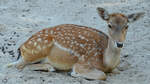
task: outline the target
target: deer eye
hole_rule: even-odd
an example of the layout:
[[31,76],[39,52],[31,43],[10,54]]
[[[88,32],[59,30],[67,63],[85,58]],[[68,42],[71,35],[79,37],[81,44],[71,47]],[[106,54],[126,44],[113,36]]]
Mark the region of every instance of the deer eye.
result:
[[109,23],[108,26],[109,28],[113,28],[112,27]]
[[128,29],[128,25],[124,28],[127,29]]

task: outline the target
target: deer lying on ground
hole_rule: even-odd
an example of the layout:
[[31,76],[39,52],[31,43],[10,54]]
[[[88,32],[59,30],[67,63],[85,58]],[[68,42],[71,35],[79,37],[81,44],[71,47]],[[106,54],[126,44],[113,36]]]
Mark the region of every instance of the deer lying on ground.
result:
[[80,76],[89,79],[94,79],[105,80],[106,78],[106,74],[104,73],[111,72],[112,72],[114,68],[116,68],[120,61],[120,56],[121,48],[123,47],[123,43],[125,39],[128,27],[128,23],[133,22],[137,20],[142,16],[145,14],[143,12],[139,13],[131,14],[127,16],[123,14],[119,13],[117,13],[109,14],[105,9],[98,7],[97,9],[98,13],[102,19],[106,21],[108,25],[108,30],[109,34],[107,35],[99,30],[84,26],[77,25],[71,24],[64,24],[49,28],[44,29],[38,32],[31,37],[24,43],[19,47],[19,50],[21,54],[21,56],[18,61],[11,63],[7,65],[8,67],[13,66],[14,66],[19,69],[24,69],[25,65],[34,63],[39,61],[43,62],[39,64],[32,64],[35,66],[42,67],[42,68],[46,67],[49,71],[62,70],[68,70],[72,69],[71,75],[76,77]]

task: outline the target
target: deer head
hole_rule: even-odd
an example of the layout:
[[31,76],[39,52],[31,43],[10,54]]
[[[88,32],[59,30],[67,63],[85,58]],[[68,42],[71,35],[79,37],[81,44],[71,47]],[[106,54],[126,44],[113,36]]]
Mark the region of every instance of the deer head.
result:
[[114,13],[110,14],[103,8],[98,7],[97,10],[100,17],[107,22],[108,26],[108,30],[110,39],[112,39],[116,46],[116,47],[121,48],[123,47],[123,42],[125,41],[126,35],[128,28],[128,23],[134,22],[138,20],[138,19],[144,15],[144,12],[135,13],[127,15],[126,15],[119,13]]

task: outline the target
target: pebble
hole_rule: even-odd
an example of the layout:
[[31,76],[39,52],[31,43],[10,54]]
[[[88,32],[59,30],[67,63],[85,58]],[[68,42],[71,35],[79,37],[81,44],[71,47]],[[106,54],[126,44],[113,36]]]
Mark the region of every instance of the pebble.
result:
[[13,50],[7,52],[11,55],[15,55],[14,54]]
[[0,36],[4,36],[4,34],[0,33]]
[[125,55],[122,57],[126,58],[130,55]]
[[4,47],[5,46],[2,46],[2,51],[4,55],[6,53]]
[[7,80],[6,78],[2,80],[3,83],[7,83],[8,79]]

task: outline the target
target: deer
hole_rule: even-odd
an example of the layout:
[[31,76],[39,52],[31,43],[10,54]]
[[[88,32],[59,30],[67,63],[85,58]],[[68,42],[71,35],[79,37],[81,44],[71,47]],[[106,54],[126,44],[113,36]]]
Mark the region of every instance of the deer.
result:
[[[19,54],[20,52],[19,59],[15,62],[14,62],[7,64],[7,67],[15,67],[22,70],[26,65],[32,64],[32,68],[39,69],[47,69],[48,71],[52,71],[59,70],[66,71],[71,70],[71,71],[70,75],[74,77],[82,77],[88,79],[102,80],[106,80],[108,78],[107,77],[106,73],[110,73],[111,72],[119,65],[120,61],[120,57],[121,49],[123,48],[123,44],[126,38],[126,36],[128,28],[128,24],[136,21],[143,16],[144,16],[144,12],[140,12],[127,15],[120,13],[111,13],[111,14],[103,8],[99,7],[97,7],[97,11],[99,16],[105,21],[107,22],[108,26],[108,34],[106,34],[99,30],[94,28],[73,24],[62,24],[55,26],[43,29],[40,31],[35,33],[18,48]],[[35,64],[33,63],[40,62],[39,64]]]

